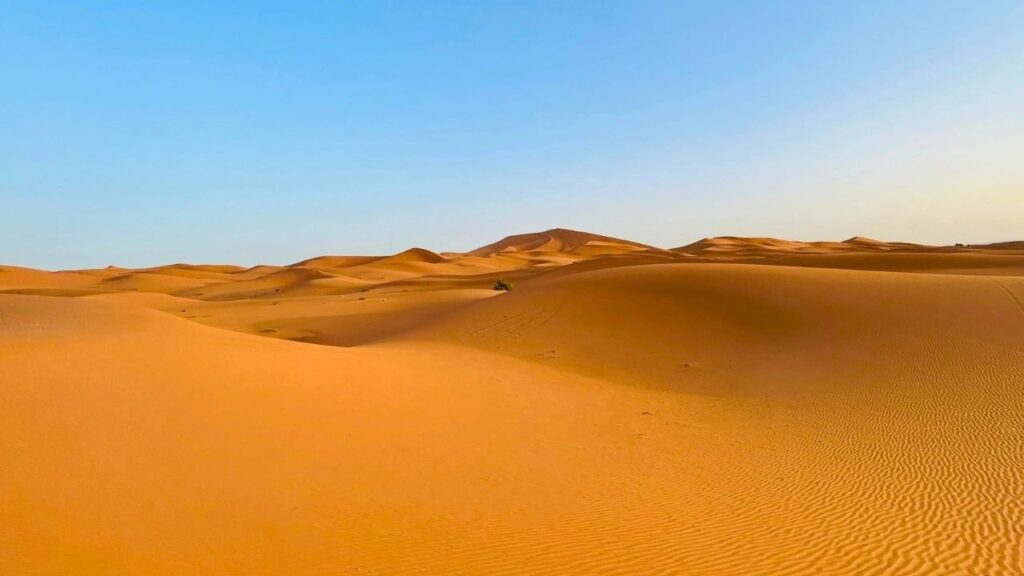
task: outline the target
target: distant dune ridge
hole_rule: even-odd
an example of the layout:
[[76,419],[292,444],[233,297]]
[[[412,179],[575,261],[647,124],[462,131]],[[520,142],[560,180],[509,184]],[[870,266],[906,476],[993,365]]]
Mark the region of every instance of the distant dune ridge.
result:
[[509,236],[499,241],[468,252],[470,256],[491,256],[498,254],[513,252],[573,252],[587,246],[605,246],[608,252],[640,250],[652,249],[652,247],[631,241],[561,228],[557,228],[541,232]]
[[969,247],[936,247],[910,243],[894,242],[886,242],[865,237],[857,236],[838,242],[807,242],[783,240],[773,238],[725,237],[706,238],[689,245],[673,249],[681,253],[696,253],[742,251],[757,252],[827,253],[836,252],[909,252],[922,253],[975,250],[993,250],[1004,249],[1013,250],[1016,243],[1011,242],[999,244],[983,245]]
[[[937,247],[856,237],[836,243],[717,236],[669,250],[565,228],[512,236],[462,254],[413,248],[391,256],[321,256],[286,265],[173,265],[50,272],[0,265],[0,574],[1024,574],[1024,295],[1024,242]],[[513,283],[509,293],[492,289],[498,278]]]

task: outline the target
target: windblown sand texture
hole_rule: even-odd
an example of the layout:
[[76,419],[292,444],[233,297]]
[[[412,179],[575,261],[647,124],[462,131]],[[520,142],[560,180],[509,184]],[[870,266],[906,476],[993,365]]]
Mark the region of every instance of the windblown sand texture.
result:
[[[671,250],[562,229],[511,237],[462,255],[413,249],[388,257],[323,256],[287,266],[169,266],[52,272],[0,266],[0,575],[661,574],[738,575],[779,574],[1024,574],[1024,244],[935,248],[857,238],[842,242],[799,242],[760,238],[712,238]],[[491,289],[498,277],[514,283],[511,293]]]

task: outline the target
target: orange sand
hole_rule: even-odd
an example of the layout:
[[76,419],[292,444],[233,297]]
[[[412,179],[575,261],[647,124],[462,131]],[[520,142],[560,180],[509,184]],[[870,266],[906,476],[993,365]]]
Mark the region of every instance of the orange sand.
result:
[[[56,272],[0,266],[0,574],[310,574],[1024,574],[1024,249],[1020,243],[954,248],[862,240],[811,242],[716,237],[670,251],[569,230],[514,236],[463,255],[413,249],[391,257],[318,257],[289,266],[172,266]],[[490,289],[498,277],[516,284],[509,294]]]

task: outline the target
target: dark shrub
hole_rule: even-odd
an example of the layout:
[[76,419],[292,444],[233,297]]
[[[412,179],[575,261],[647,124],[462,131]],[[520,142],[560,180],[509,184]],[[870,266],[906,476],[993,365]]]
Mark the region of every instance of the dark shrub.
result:
[[512,284],[504,279],[498,279],[495,283],[493,287],[494,290],[503,291],[510,291],[512,288]]

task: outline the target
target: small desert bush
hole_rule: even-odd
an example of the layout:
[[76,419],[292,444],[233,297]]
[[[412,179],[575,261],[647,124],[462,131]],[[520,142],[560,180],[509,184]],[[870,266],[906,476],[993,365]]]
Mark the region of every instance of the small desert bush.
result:
[[498,279],[495,283],[493,287],[494,290],[503,291],[510,291],[512,288],[512,284],[504,279]]

